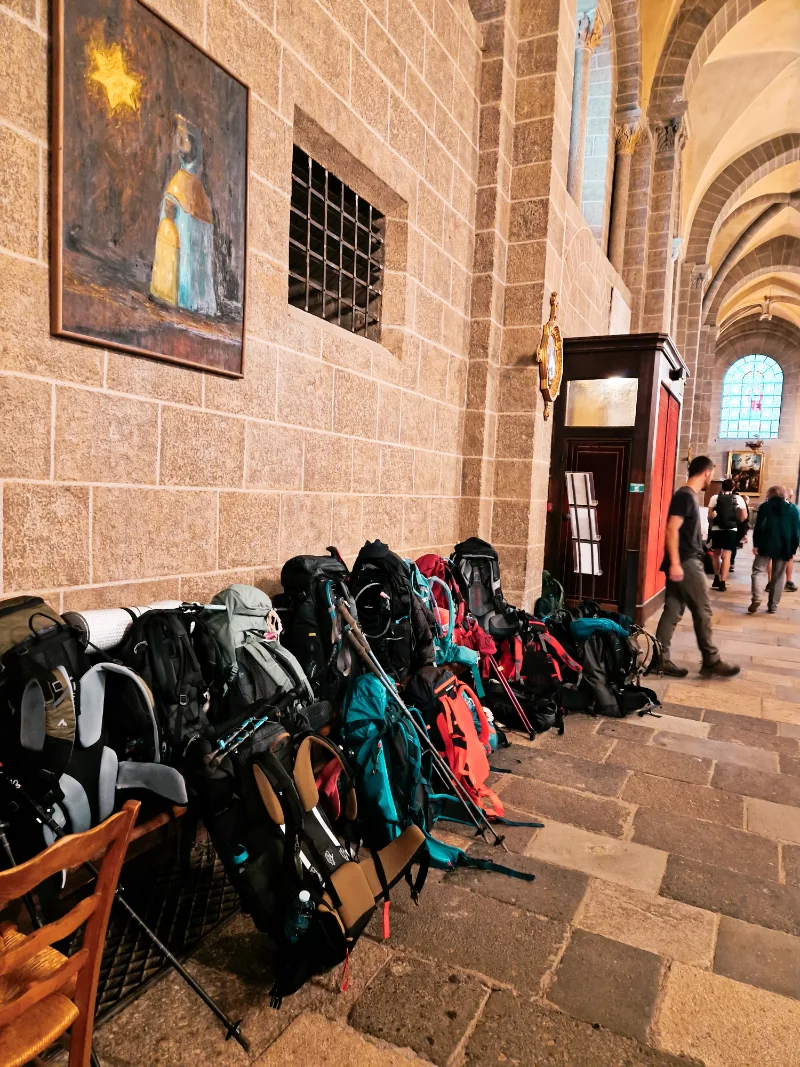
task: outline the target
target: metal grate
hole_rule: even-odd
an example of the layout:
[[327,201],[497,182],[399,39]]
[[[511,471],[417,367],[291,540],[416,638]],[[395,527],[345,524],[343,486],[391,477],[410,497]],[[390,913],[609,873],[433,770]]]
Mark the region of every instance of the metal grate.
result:
[[[127,900],[176,956],[181,957],[191,952],[208,933],[239,910],[237,894],[211,848],[194,848],[188,866],[180,863],[176,854],[168,857],[166,867],[154,873],[135,872],[126,867],[122,879]],[[136,923],[128,917],[122,908],[115,906],[112,910],[104,948],[98,986],[96,1018],[101,1019],[118,1009],[158,975],[168,965]]]
[[333,174],[295,145],[293,156],[289,249],[289,303],[352,332],[379,340],[384,256],[385,217]]

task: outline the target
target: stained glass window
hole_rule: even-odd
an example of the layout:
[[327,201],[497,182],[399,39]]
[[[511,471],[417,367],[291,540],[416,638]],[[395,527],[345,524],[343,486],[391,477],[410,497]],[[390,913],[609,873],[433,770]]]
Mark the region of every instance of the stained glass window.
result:
[[778,436],[782,401],[783,373],[778,363],[768,356],[761,354],[752,354],[741,358],[730,366],[723,379],[719,437],[733,439],[774,438]]

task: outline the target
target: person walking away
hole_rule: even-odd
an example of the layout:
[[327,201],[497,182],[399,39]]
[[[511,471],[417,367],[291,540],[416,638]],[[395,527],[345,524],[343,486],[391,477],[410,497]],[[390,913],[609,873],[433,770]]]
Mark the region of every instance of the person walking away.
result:
[[732,554],[740,541],[739,528],[740,524],[746,522],[748,514],[745,500],[739,495],[734,493],[735,485],[731,479],[726,479],[722,484],[720,493],[713,496],[709,502],[708,515],[711,528],[711,540],[715,574],[712,588],[722,592],[726,591],[726,581],[732,561]]
[[[753,533],[753,548],[755,556],[751,580],[751,603],[747,610],[751,614],[756,613],[760,607],[765,589],[768,589],[768,612],[774,614],[779,606],[786,576],[786,564],[794,555],[800,543],[800,513],[786,498],[786,489],[782,486],[772,486],[768,491],[766,500],[759,508]],[[768,576],[771,563],[771,578]]]
[[[796,592],[798,588],[793,581],[793,571],[794,559],[787,561],[786,570],[786,580],[784,586],[784,592]],[[797,505],[794,502],[794,491],[787,488],[787,499],[791,505],[797,509]]]
[[671,659],[670,648],[676,626],[688,607],[692,616],[697,643],[702,655],[701,674],[708,677],[730,677],[739,673],[739,666],[725,663],[714,643],[711,624],[712,613],[703,563],[704,556],[701,538],[701,517],[697,494],[707,488],[713,478],[714,464],[710,458],[700,455],[689,464],[687,484],[674,493],[669,509],[665,535],[665,554],[661,569],[666,573],[665,604],[655,635],[661,651],[651,668],[652,673],[660,672],[669,677],[686,677],[688,670],[675,664]]

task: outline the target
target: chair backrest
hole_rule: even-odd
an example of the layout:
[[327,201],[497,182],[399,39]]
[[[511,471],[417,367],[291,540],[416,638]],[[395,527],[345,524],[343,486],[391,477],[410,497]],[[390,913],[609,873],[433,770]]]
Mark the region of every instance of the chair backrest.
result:
[[15,997],[0,1005],[0,1027],[10,1023],[44,998],[60,990],[77,974],[77,983],[73,1000],[80,1013],[72,1027],[70,1065],[89,1064],[97,984],[105,935],[114,894],[139,806],[139,801],[127,801],[121,811],[94,828],[83,833],[66,836],[30,860],[0,874],[0,910],[10,901],[23,897],[47,879],[65,869],[77,866],[105,851],[93,892],[78,903],[62,917],[41,927],[12,946],[0,956],[0,977],[13,973],[47,947],[67,936],[86,923],[81,949],[41,980],[35,979]]

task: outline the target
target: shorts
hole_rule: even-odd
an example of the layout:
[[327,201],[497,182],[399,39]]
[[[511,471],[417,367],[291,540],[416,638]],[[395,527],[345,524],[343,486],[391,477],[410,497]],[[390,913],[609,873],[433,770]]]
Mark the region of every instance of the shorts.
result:
[[711,530],[711,541],[712,549],[717,550],[727,550],[731,551],[737,547],[739,540],[739,536],[737,528],[732,530]]

